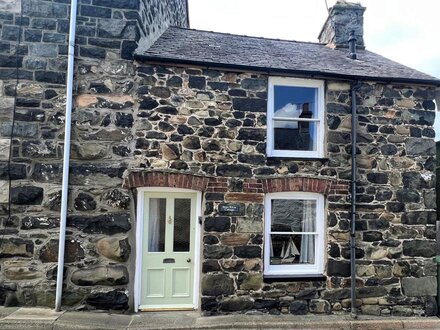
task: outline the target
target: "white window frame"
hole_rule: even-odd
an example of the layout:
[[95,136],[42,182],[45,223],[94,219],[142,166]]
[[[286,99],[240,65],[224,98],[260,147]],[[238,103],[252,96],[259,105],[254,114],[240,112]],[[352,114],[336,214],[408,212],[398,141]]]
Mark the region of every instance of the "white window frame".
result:
[[[320,80],[306,79],[283,77],[269,77],[268,84],[268,96],[267,119],[267,156],[272,157],[310,158],[324,158],[324,117],[325,110],[324,93],[324,81]],[[274,105],[274,85],[279,86],[306,87],[313,88],[317,88],[316,99],[315,101],[317,106],[317,118],[309,119],[302,118],[298,121],[309,121],[317,123],[316,134],[316,150],[311,151],[301,150],[278,150],[274,149]]]
[[[264,270],[263,274],[266,276],[281,277],[308,276],[322,276],[324,269],[325,225],[324,195],[318,193],[300,192],[281,192],[277,193],[270,193],[265,196],[265,207],[264,260]],[[271,225],[272,221],[271,216],[271,201],[274,199],[284,199],[307,200],[312,200],[316,201],[316,209],[315,248],[315,264],[275,265],[270,265],[270,243]]]

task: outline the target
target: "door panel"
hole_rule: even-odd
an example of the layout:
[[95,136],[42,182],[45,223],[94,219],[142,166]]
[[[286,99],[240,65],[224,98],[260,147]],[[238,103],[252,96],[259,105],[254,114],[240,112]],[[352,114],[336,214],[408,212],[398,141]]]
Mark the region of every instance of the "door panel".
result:
[[188,266],[187,268],[174,268],[172,271],[172,296],[175,297],[189,297],[190,295],[191,283],[190,284],[191,276],[191,270]]
[[144,216],[142,252],[141,292],[140,309],[152,309],[169,308],[178,309],[179,307],[186,308],[193,305],[194,279],[194,262],[196,218],[196,193],[168,193],[150,192],[144,195]]
[[146,296],[152,298],[156,298],[158,297],[163,298],[165,295],[165,270],[164,268],[158,269],[151,269],[146,268],[147,285]]

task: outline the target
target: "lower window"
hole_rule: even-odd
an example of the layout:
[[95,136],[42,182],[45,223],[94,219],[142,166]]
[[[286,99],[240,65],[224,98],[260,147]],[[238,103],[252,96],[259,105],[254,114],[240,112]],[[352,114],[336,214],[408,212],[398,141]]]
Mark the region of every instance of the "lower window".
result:
[[324,262],[324,199],[323,195],[314,193],[294,192],[286,192],[282,193],[274,193],[266,195],[265,206],[265,233],[264,274],[270,276],[305,276],[322,275]]

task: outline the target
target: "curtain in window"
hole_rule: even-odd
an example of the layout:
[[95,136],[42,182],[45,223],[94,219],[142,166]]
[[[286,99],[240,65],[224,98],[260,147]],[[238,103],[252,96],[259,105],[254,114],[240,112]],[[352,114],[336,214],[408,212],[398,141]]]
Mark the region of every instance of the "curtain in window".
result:
[[[300,263],[314,263],[314,235],[308,234],[302,236],[300,254]],[[314,218],[313,205],[313,201],[308,200],[304,200],[303,205],[303,213],[302,232],[313,232],[314,230],[313,226]]]
[[156,252],[160,250],[159,241],[160,243],[160,212],[159,205],[160,199],[156,198],[150,198],[149,209],[149,218],[148,251],[151,252]]

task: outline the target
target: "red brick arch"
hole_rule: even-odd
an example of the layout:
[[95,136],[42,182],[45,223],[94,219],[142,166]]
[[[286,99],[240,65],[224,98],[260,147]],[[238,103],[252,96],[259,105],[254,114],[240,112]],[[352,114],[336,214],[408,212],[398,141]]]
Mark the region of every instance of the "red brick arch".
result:
[[292,191],[296,191],[311,192],[325,194],[349,194],[349,181],[344,181],[326,178],[296,177],[285,177],[283,178],[266,178],[261,180],[264,193],[268,193]]
[[261,199],[264,193],[284,192],[293,191],[313,192],[324,194],[349,194],[349,181],[341,180],[336,180],[331,178],[315,177],[301,177],[297,176],[291,177],[261,178],[243,178],[243,192],[230,192],[228,188],[228,178],[222,177],[209,177],[187,173],[183,173],[162,171],[135,171],[130,173],[124,178],[123,188],[151,187],[158,187],[181,188],[205,192],[212,192],[227,193],[228,199],[239,198],[249,198],[254,199],[257,197]]
[[157,171],[141,171],[139,172],[130,172],[124,180],[123,185],[124,188],[151,187],[161,187],[178,188],[189,189],[199,191],[206,191],[210,179],[209,177],[199,176],[187,173],[180,173]]

